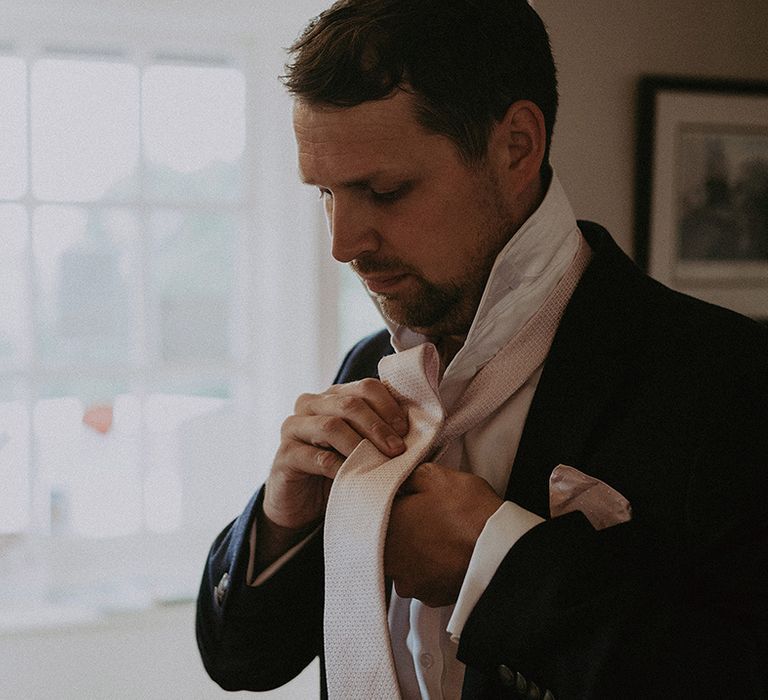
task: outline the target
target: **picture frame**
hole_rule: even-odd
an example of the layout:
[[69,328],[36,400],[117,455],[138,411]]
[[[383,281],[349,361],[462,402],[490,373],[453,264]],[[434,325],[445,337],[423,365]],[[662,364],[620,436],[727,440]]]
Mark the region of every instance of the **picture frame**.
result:
[[637,123],[635,261],[653,277],[675,289],[763,321],[768,321],[768,82],[724,80],[653,75],[640,78]]

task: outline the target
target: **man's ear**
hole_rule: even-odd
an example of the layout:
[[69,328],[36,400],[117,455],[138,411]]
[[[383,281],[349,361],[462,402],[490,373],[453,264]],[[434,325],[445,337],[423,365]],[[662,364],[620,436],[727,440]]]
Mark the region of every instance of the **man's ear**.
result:
[[502,119],[494,126],[489,144],[492,152],[497,174],[507,186],[507,191],[522,191],[538,179],[546,147],[546,131],[543,113],[536,104],[528,100],[519,100],[510,106]]

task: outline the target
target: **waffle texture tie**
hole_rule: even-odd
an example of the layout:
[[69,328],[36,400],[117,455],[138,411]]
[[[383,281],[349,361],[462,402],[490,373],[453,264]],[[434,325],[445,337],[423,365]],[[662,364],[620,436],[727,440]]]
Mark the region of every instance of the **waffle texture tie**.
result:
[[324,641],[328,688],[330,700],[391,700],[401,698],[389,636],[383,558],[389,515],[396,492],[416,466],[426,461],[437,461],[453,441],[478,425],[511,397],[544,361],[563,312],[592,255],[583,237],[572,264],[540,309],[492,359],[479,370],[457,402],[452,414],[446,416],[438,392],[440,361],[435,346],[428,342],[380,360],[379,370],[381,380],[407,411],[409,422],[405,453],[390,460],[369,441],[364,439],[343,463],[334,481],[328,500],[324,528],[325,586]]

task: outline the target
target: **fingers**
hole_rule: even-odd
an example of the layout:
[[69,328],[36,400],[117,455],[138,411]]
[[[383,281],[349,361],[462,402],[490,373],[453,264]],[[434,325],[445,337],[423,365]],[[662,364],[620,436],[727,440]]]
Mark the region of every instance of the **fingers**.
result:
[[[430,548],[422,546],[424,538],[430,539],[431,525],[428,510],[418,497],[413,499],[396,499],[393,505],[388,532],[385,542],[384,559],[385,574],[392,579],[397,594],[404,598],[416,598],[431,606],[456,602],[445,596],[445,603],[441,602],[444,596],[438,594],[446,584],[444,576],[435,570],[435,559]],[[442,543],[433,543],[438,549],[442,547]]]
[[332,415],[324,415],[322,416],[291,416],[284,421],[281,432],[282,442],[297,442],[320,448],[335,450],[346,458],[354,450],[363,438],[360,433],[353,429],[343,418]]
[[463,581],[478,539],[487,521],[503,502],[486,481],[479,476],[454,470],[435,463],[423,463],[416,468],[404,485],[407,492],[398,496],[392,504],[384,548],[384,571],[393,581],[398,594],[405,597],[414,597],[429,605],[445,605],[455,601]]
[[287,444],[278,451],[274,462],[275,468],[303,475],[322,476],[330,479],[334,478],[345,459],[344,455],[332,449],[324,449],[297,442]]
[[398,496],[405,496],[427,491],[431,487],[436,486],[436,481],[442,476],[441,471],[447,469],[436,463],[426,462],[417,466],[399,488],[397,492]]
[[280,442],[267,483],[268,488],[263,507],[265,515],[282,527],[296,529],[321,517],[326,506],[331,483],[343,462],[366,437],[383,453],[391,458],[403,453],[406,446],[402,439],[408,432],[407,415],[381,381],[370,379],[349,384],[335,386],[320,394],[303,394],[296,402],[295,413],[283,422]]
[[[323,416],[329,419],[333,417],[341,419],[360,436],[358,440],[367,438],[382,452],[391,457],[401,454],[406,448],[402,438],[408,431],[407,415],[383,384],[377,380],[367,379],[355,383],[334,386],[322,394],[304,394],[296,401],[296,416]],[[330,429],[339,429],[341,424],[329,422]],[[312,444],[319,444],[317,440],[311,440]]]
[[331,387],[330,393],[335,394],[359,396],[365,400],[375,412],[401,436],[405,436],[408,431],[408,425],[407,414],[394,397],[380,380],[369,378],[355,382]]

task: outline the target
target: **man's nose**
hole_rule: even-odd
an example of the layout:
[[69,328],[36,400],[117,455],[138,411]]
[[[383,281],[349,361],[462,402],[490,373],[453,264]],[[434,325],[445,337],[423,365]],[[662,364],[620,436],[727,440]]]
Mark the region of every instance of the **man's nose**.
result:
[[366,207],[347,200],[343,197],[338,196],[326,203],[326,212],[332,243],[332,255],[338,262],[347,263],[368,253],[376,251],[379,246],[379,237],[373,219],[366,212]]

